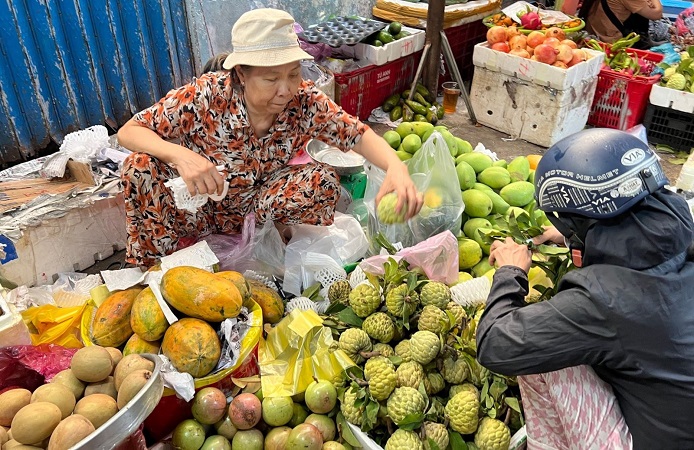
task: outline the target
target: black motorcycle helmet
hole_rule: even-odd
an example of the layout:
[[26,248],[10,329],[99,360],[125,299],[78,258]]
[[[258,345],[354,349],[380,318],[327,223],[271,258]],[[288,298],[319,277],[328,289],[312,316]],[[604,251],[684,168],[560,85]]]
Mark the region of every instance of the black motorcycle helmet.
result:
[[659,190],[668,183],[656,154],[642,141],[633,135],[619,130],[595,128],[581,131],[565,138],[553,145],[540,160],[535,173],[535,196],[538,207],[546,213],[548,220],[566,237],[576,265],[580,267],[585,237],[589,228],[598,220],[611,219],[627,211],[645,197]]

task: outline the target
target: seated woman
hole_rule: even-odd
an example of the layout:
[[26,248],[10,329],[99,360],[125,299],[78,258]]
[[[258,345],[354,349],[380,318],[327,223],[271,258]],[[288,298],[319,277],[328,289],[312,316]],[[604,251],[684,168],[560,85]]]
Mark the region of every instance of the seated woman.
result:
[[[189,84],[171,91],[156,104],[135,115],[118,133],[119,143],[135,152],[124,163],[122,177],[126,206],[127,248],[126,262],[142,266],[151,266],[161,257],[179,248],[181,238],[197,238],[214,233],[240,233],[246,215],[254,212],[258,225],[272,220],[280,229],[295,224],[331,225],[340,192],[339,178],[332,168],[321,164],[287,165],[288,161],[313,137],[346,151],[352,149],[387,173],[376,200],[393,190],[398,196],[398,208],[405,208],[409,219],[421,208],[422,200],[404,165],[385,141],[366,125],[344,111],[310,82],[302,80],[300,61],[313,58],[301,49],[293,29],[294,20],[288,13],[273,9],[256,9],[242,15],[232,29],[232,51],[222,65],[230,72],[208,72]],[[163,183],[178,176],[183,178],[191,195],[222,193],[225,179],[229,183],[228,194],[219,202],[209,201],[194,213],[176,208],[171,191]],[[179,139],[181,144],[171,143],[168,139]],[[223,175],[215,168],[224,165]]]
[[649,20],[661,20],[663,10],[661,2],[657,0],[585,0],[579,11],[578,15],[584,19],[586,23],[585,32],[596,35],[602,42],[612,43],[632,32],[636,32],[642,36],[641,41],[636,44],[635,48],[649,48],[650,44],[646,40],[649,28]]

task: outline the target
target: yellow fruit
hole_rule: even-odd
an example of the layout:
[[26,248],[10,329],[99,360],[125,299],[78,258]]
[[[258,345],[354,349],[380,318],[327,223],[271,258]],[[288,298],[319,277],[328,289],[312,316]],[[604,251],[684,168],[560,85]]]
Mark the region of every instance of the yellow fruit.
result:
[[423,200],[423,204],[427,207],[433,209],[439,208],[443,204],[443,199],[441,190],[437,188],[430,188],[424,193]]
[[398,200],[397,194],[395,192],[391,192],[382,197],[377,207],[377,215],[379,220],[384,224],[404,223],[407,211],[407,204],[402,204],[400,211],[396,211],[396,207]]
[[471,239],[464,238],[458,241],[459,253],[459,269],[462,270],[469,269],[475,266],[482,258],[482,248],[477,242]]

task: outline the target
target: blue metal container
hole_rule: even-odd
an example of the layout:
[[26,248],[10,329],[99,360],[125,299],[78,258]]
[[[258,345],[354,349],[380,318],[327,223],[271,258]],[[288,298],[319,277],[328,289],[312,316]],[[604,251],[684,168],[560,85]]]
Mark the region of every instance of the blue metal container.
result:
[[136,112],[156,102],[171,89],[190,81],[193,75],[193,63],[184,0],[0,0],[0,167],[31,159],[42,149],[52,143],[60,144],[67,133],[98,124],[106,124],[114,128],[121,126]]

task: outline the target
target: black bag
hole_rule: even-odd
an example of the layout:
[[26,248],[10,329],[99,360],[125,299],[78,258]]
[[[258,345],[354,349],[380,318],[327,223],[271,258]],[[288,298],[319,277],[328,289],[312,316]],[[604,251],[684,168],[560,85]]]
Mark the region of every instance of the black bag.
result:
[[649,19],[637,14],[632,13],[623,23],[618,19],[608,5],[607,0],[601,0],[602,7],[607,17],[620,32],[624,38],[625,37],[633,32],[637,33],[640,37],[639,41],[632,48],[647,50],[654,46],[649,34]]

